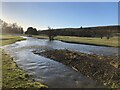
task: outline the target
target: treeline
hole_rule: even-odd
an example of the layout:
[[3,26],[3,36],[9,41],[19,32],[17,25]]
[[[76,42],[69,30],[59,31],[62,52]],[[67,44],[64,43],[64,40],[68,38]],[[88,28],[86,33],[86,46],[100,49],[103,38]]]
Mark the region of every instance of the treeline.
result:
[[0,19],[0,33],[5,34],[23,34],[24,32],[22,27],[17,25],[16,23],[10,24]]
[[120,26],[116,26],[118,25],[114,26],[107,26],[95,27],[81,28],[83,27],[77,28],[70,28],[58,29],[46,30],[42,30],[40,31],[39,29],[38,33],[41,34],[47,34],[52,33],[53,36],[61,35],[66,36],[73,36],[88,37],[101,37],[101,38],[105,36],[109,39],[109,37],[119,35],[120,31],[119,28],[120,30]]

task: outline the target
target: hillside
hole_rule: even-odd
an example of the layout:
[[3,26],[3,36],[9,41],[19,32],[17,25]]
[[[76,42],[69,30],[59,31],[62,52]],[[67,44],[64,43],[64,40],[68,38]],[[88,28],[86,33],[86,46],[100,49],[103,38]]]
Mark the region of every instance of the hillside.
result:
[[[120,26],[116,25],[112,26],[105,26],[91,27],[86,27],[82,28],[84,27],[76,28],[67,28],[53,29],[52,28],[51,33],[55,36],[57,35],[70,36],[75,36],[90,37],[98,37],[109,36],[107,37],[112,36],[118,35],[118,33],[120,33],[119,29],[120,27]],[[49,34],[50,32],[49,30],[39,30],[38,33],[41,34]]]

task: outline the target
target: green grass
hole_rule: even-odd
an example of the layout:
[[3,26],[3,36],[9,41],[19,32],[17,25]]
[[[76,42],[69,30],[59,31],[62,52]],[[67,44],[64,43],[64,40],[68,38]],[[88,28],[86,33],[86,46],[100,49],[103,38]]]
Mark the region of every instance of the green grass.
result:
[[[119,40],[118,42],[119,37],[115,36],[116,37],[110,37],[112,38],[108,39],[105,37],[104,36],[101,40],[101,38],[97,38],[83,37],[69,36],[57,36],[53,39],[58,40],[70,43],[86,44],[91,45],[104,46],[119,47],[120,47]],[[34,38],[44,39],[48,39],[48,36],[42,35],[33,35]]]
[[0,44],[1,46],[14,43],[17,41],[26,40],[23,38],[18,36],[6,35],[0,35]]
[[[3,51],[5,50],[0,49],[0,55],[2,55],[2,88],[47,88],[47,86],[42,84],[39,82],[35,82],[29,79],[29,75],[24,71],[17,67],[16,63],[14,62],[12,57],[11,57],[7,54]],[[0,45],[5,45],[13,43],[17,41],[24,40],[24,39],[20,37],[7,35],[3,35],[1,39],[0,40],[1,42],[2,40],[2,44]]]
[[118,43],[118,38],[120,37],[113,37],[108,40],[108,38],[107,40],[105,36],[103,39],[99,38],[92,38],[88,37],[90,38],[86,37],[82,37],[68,36],[58,36],[56,37],[55,38],[55,39],[67,42],[75,43],[86,44],[96,45],[105,46],[119,47],[120,47],[120,45]]

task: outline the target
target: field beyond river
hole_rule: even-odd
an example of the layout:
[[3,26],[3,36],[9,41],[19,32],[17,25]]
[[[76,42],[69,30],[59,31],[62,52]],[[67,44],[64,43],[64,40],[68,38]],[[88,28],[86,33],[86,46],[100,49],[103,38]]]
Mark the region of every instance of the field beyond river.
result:
[[[119,40],[120,37],[118,36],[111,37],[108,39],[105,37],[104,36],[101,40],[100,36],[99,38],[97,37],[83,37],[69,36],[56,36],[55,35],[54,40],[59,40],[65,42],[72,43],[81,44],[92,45],[101,46],[116,47],[120,47]],[[33,35],[33,37],[40,39],[48,39],[48,36],[44,35]]]

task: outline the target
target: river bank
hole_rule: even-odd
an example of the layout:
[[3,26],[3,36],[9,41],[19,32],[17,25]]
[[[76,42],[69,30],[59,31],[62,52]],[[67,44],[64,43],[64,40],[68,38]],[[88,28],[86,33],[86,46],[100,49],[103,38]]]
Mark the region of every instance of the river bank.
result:
[[95,80],[96,81],[105,85],[106,86],[113,88],[120,88],[120,84],[119,80],[120,70],[119,65],[120,67],[120,63],[118,59],[120,58],[116,57],[110,57],[110,56],[108,57],[95,55],[91,55],[78,52],[75,52],[67,50],[46,50],[48,51],[41,52],[37,51],[33,51],[34,54],[36,54],[52,59],[62,63],[69,66],[78,72],[79,72],[88,77],[91,79]]
[[82,37],[68,36],[59,36],[55,37],[55,40],[58,40],[69,43],[83,44],[90,45],[101,46],[114,47],[120,47],[119,42],[118,43],[119,40],[118,39],[120,38],[118,37],[111,37],[110,39],[106,39],[105,37],[101,39],[102,38],[94,38],[86,37]]
[[[99,38],[97,38],[93,37],[95,38],[87,37],[83,37],[69,36],[57,36],[53,38],[55,39],[53,40],[57,40],[68,43],[81,44],[90,45],[99,46],[114,47],[119,48],[120,46],[118,41],[120,41],[118,39],[120,38],[116,36],[114,37],[110,37],[112,38],[108,39],[105,37],[101,38],[103,39]],[[48,36],[44,35],[34,35],[31,37],[35,38],[42,39],[48,39]]]
[[[14,61],[14,60],[10,55],[6,54],[4,50],[0,49],[1,58],[2,62],[1,60],[2,66],[2,88],[46,88],[47,86],[40,83],[41,82],[36,82],[29,79],[31,76],[30,76],[24,71],[20,69]],[[25,40],[24,38],[16,36],[6,35],[2,35],[0,40],[1,44],[1,46],[11,44],[16,42],[17,41]]]

